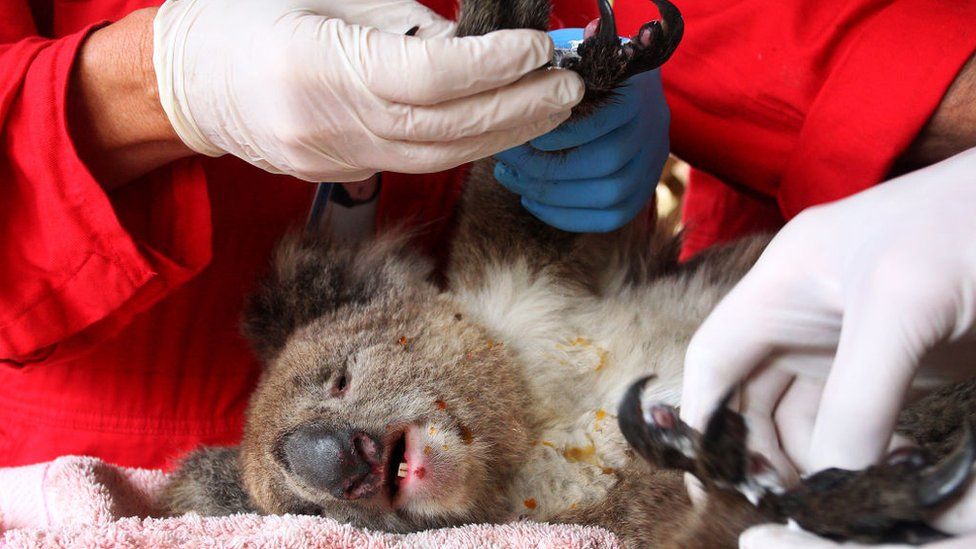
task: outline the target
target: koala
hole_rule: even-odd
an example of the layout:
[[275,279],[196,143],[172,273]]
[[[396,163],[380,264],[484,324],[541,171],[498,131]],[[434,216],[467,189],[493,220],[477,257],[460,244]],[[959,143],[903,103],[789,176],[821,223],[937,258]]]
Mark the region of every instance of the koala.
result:
[[[791,518],[790,509],[770,512],[738,491],[734,476],[698,467],[716,454],[705,441],[719,441],[736,450],[732,468],[750,462],[735,414],[716,412],[722,427],[700,436],[681,424],[673,412],[680,395],[684,351],[697,326],[762,253],[769,236],[754,237],[708,251],[684,265],[677,262],[678,237],[642,216],[617,232],[587,235],[569,234],[545,225],[521,209],[519,198],[493,181],[491,159],[474,164],[465,185],[447,265],[441,274],[412,244],[409,232],[395,230],[364,242],[347,242],[326,233],[288,235],[277,248],[270,273],[247,306],[242,329],[266,367],[249,407],[240,447],[199,449],[184,458],[162,495],[168,512],[220,516],[239,512],[314,514],[372,529],[405,532],[464,524],[527,520],[600,525],[614,532],[628,547],[734,547],[739,533],[751,524]],[[609,100],[628,77],[664,63],[680,41],[683,26],[679,12],[666,0],[655,0],[663,19],[646,24],[626,45],[619,44],[609,2],[601,0],[599,29],[558,64],[581,74],[587,94],[573,115],[581,118]],[[461,6],[458,35],[479,34],[503,28],[547,28],[550,6],[545,0],[469,0]],[[695,472],[709,480],[706,507],[694,509],[686,494],[681,471]],[[955,432],[930,428],[916,439],[952,447],[945,439]],[[669,458],[687,448],[702,450],[681,461]],[[648,402],[666,412],[645,418]]]

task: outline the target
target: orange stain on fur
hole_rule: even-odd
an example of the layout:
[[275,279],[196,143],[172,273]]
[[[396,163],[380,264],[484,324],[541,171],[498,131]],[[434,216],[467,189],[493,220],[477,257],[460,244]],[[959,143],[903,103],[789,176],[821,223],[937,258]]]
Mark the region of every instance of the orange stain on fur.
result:
[[595,371],[599,372],[607,365],[609,357],[609,351],[601,347],[595,345],[588,338],[582,337],[577,337],[570,341],[568,347],[557,343],[557,348],[563,350],[567,350],[571,347],[578,347],[596,352],[598,360]]
[[446,402],[440,399],[436,399],[438,400],[435,400],[435,406],[436,406],[438,410],[445,410],[447,407]]
[[591,444],[585,447],[571,447],[566,449],[563,453],[564,457],[569,461],[581,461],[585,462],[590,460],[595,454],[595,446]]
[[598,348],[599,357],[599,361],[595,369],[598,372],[603,369],[606,365],[608,360],[609,353],[606,349]]
[[529,498],[523,501],[526,508],[530,509],[534,509],[537,507],[537,503],[535,499],[533,498]]

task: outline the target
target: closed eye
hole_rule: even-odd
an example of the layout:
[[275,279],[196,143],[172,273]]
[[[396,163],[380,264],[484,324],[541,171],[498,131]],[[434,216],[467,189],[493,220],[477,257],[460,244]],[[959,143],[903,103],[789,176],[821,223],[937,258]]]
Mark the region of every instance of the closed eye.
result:
[[347,372],[342,372],[335,376],[330,391],[331,397],[340,398],[344,396],[348,388],[349,382],[349,377]]

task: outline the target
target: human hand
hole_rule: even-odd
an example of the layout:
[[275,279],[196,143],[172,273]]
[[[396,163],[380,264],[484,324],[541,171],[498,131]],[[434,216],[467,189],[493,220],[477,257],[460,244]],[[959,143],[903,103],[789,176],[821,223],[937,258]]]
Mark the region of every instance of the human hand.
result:
[[[624,225],[642,210],[655,188],[669,151],[668,131],[670,116],[663,94],[659,72],[655,70],[632,77],[620,91],[620,98],[584,119],[568,123],[526,144],[496,155],[495,177],[502,185],[522,197],[522,205],[540,220],[559,229],[576,232],[606,232]],[[558,46],[567,46],[569,41],[583,39],[583,29],[564,29],[550,33]],[[540,155],[537,151],[565,151],[559,155]]]
[[[750,446],[770,459],[785,476],[836,467],[859,470],[878,461],[889,446],[896,417],[913,381],[926,385],[972,376],[976,367],[976,217],[976,149],[834,203],[808,210],[792,221],[776,236],[754,268],[718,306],[695,335],[687,351],[681,415],[698,430],[729,388],[743,382],[738,404],[751,429]],[[934,525],[952,533],[976,529],[976,497],[969,492]]]
[[[541,31],[503,30],[484,36],[453,38],[453,24],[412,0],[283,0],[169,0],[159,9],[154,24],[154,62],[161,102],[175,130],[191,149],[214,157],[229,152],[273,173],[286,173],[309,181],[357,181],[383,170],[417,173],[438,171],[490,155],[547,132],[566,119],[584,92],[579,76],[564,70],[536,71],[553,57],[552,41]],[[405,35],[418,26],[415,37]]]
[[[851,542],[839,543],[819,537],[795,527],[776,524],[764,524],[747,529],[739,538],[739,549],[829,549],[834,548],[862,549],[872,548],[877,549],[910,548],[919,546],[895,545],[865,545]],[[976,536],[964,536],[923,545],[927,549],[968,549],[976,546]]]

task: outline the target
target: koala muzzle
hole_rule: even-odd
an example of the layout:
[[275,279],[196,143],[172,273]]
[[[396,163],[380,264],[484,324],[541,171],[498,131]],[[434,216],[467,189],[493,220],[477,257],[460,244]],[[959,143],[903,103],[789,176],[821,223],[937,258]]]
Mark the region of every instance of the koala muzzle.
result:
[[383,449],[382,444],[364,431],[349,429],[336,431],[321,425],[311,424],[299,428],[286,436],[283,445],[284,456],[290,471],[310,486],[329,492],[338,499],[351,500],[371,497],[384,485]]

